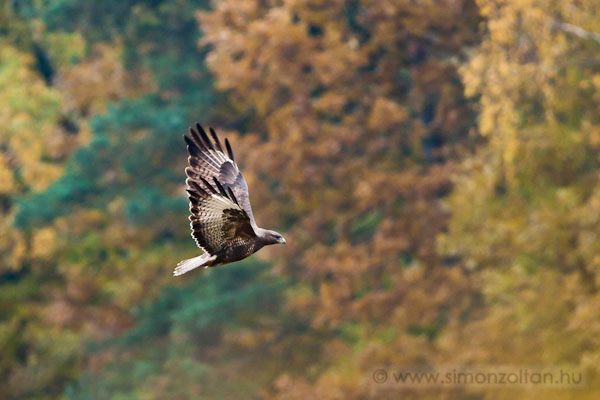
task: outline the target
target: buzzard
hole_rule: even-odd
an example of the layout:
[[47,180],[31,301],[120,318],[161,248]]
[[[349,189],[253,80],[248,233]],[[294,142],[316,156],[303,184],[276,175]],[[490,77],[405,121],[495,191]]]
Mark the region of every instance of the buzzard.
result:
[[234,160],[233,154],[229,141],[225,139],[225,152],[214,129],[209,128],[210,138],[200,124],[196,124],[196,130],[189,128],[190,137],[184,136],[189,155],[188,160],[189,165],[185,170],[187,176],[186,183],[191,215],[190,216],[192,236],[205,254],[179,262],[173,273],[178,276],[199,267],[214,267],[246,258],[266,245],[287,243],[279,232],[259,228],[254,219],[250,203],[247,184]]

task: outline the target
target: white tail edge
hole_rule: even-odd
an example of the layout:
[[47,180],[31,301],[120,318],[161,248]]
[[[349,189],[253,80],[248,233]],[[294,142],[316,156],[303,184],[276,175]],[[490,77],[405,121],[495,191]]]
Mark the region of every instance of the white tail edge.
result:
[[203,255],[189,259],[183,260],[178,263],[173,273],[174,276],[178,276],[182,275],[207,263],[216,259],[216,255],[211,256],[210,254],[206,253]]

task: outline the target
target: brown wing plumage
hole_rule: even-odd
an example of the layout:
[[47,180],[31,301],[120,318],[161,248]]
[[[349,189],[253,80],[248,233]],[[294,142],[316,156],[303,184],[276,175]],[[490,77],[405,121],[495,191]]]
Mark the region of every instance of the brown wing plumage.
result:
[[252,242],[256,236],[249,217],[246,211],[242,209],[231,188],[226,189],[214,176],[212,185],[205,179],[201,177],[202,186],[190,179],[186,179],[188,196],[190,201],[191,222],[192,234],[198,246],[211,255],[218,254],[225,249]]
[[210,137],[200,124],[196,124],[196,129],[192,128],[188,129],[191,137],[184,136],[187,146],[189,154],[188,161],[189,165],[185,170],[189,181],[194,182],[200,186],[203,186],[202,180],[203,178],[210,182],[215,178],[221,183],[225,190],[231,190],[233,194],[236,198],[241,209],[245,211],[249,218],[252,227],[257,228],[251,208],[247,184],[234,160],[233,153],[229,141],[225,139],[226,153],[215,131],[209,127]]

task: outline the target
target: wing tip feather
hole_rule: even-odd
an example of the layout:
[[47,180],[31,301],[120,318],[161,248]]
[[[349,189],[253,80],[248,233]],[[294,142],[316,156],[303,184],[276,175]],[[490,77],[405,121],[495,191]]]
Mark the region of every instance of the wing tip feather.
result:
[[198,131],[206,147],[211,150],[215,150],[215,149],[212,142],[206,133],[206,132],[200,124],[201,123],[196,122],[196,128]]
[[233,161],[235,161],[234,159],[233,152],[229,141],[226,137],[225,140],[226,147],[228,154],[229,158]]
[[222,147],[219,139],[218,136],[215,131],[212,127],[209,127],[209,131],[213,139],[218,150],[219,151],[222,153],[223,153],[223,149]]

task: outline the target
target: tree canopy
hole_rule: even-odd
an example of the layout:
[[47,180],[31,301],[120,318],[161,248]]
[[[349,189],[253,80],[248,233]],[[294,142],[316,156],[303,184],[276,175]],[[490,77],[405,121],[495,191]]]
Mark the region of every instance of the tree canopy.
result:
[[[0,381],[7,399],[122,399],[257,398],[280,399],[451,398],[493,399],[539,398],[542,389],[478,387],[440,388],[377,387],[370,379],[376,366],[512,365],[517,366],[567,366],[586,370],[587,386],[547,392],[556,398],[593,399],[598,392],[598,349],[600,169],[600,9],[594,0],[464,0],[420,1],[302,0],[238,1],[234,0],[120,1],[65,0],[0,2],[0,348]],[[181,135],[197,120],[230,138],[248,185],[257,222],[276,228],[287,238],[286,248],[266,249],[246,261],[172,279],[171,272],[178,260],[200,254],[189,234],[184,186],[185,148]]]

